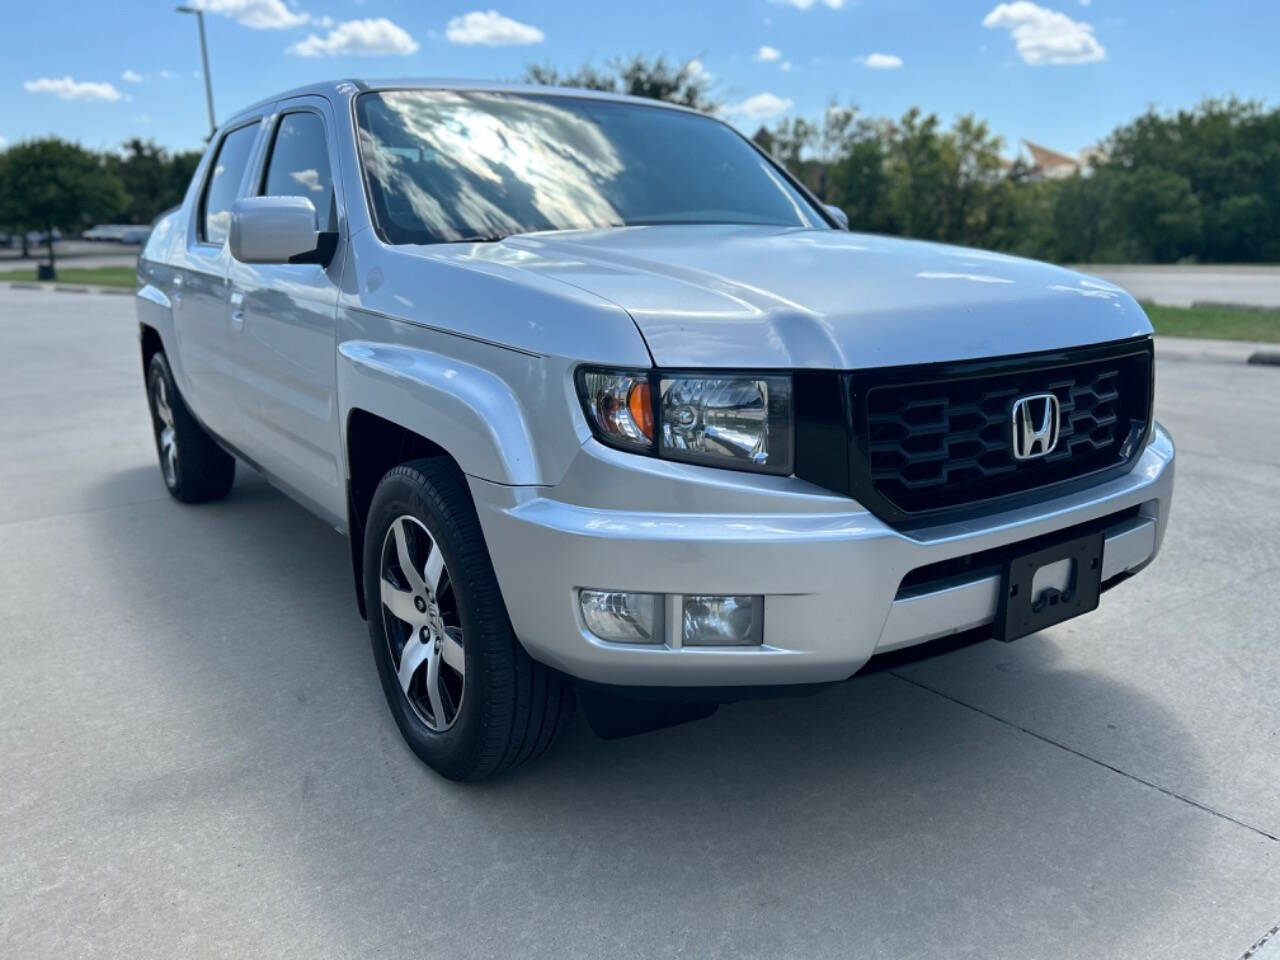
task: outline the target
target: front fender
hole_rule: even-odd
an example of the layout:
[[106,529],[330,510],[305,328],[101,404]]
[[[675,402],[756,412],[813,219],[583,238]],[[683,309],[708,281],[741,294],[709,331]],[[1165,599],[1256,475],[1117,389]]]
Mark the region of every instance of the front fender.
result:
[[547,481],[534,449],[525,410],[509,384],[488,370],[452,357],[407,345],[355,340],[338,345],[337,386],[343,409],[343,445],[346,449],[346,413],[358,408],[413,431],[446,449],[466,474],[505,485],[537,485]]

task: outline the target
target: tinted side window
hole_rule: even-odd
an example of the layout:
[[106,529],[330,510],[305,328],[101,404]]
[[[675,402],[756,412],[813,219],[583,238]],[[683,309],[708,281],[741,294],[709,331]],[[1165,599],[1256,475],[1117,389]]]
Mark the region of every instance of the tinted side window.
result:
[[313,112],[286,114],[280,121],[271,152],[261,194],[272,196],[300,196],[311,200],[316,210],[319,230],[337,230],[332,220],[334,209],[334,188],[330,168],[323,121]]
[[223,141],[215,159],[211,175],[206,186],[201,215],[200,230],[201,238],[209,243],[220,244],[225,240],[229,229],[231,205],[237,197],[238,191],[258,129],[256,123],[230,132]]

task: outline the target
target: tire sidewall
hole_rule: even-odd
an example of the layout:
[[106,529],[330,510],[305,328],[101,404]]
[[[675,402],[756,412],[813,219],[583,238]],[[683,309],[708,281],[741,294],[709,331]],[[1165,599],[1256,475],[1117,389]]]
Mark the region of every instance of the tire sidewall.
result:
[[[388,475],[377,488],[369,511],[364,540],[364,584],[370,641],[383,690],[395,720],[407,743],[422,760],[446,776],[466,776],[480,747],[488,677],[482,648],[488,646],[481,634],[473,606],[473,585],[468,582],[451,531],[450,519],[432,492],[430,481],[413,472],[397,470]],[[461,708],[453,724],[445,731],[434,731],[424,723],[410,705],[401,687],[386,635],[380,591],[382,550],[392,521],[407,514],[421,521],[442,553],[450,575],[464,638],[465,682]]]
[[[181,497],[183,472],[183,449],[181,432],[178,424],[179,412],[176,405],[181,402],[169,367],[163,353],[157,351],[148,363],[146,382],[148,407],[153,427],[153,442],[158,458],[161,462],[161,477],[170,492],[177,496]],[[164,456],[160,441],[160,433],[164,425],[155,406],[154,387],[156,380],[163,380],[165,387],[165,394],[174,418],[175,441],[178,455],[174,475],[174,482],[170,484],[163,468],[163,460]]]

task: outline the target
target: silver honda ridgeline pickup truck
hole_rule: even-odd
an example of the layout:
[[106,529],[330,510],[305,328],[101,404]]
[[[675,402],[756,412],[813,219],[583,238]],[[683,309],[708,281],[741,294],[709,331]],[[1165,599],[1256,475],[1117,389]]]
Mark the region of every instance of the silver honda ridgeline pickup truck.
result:
[[880,654],[977,638],[1012,640],[1096,608],[1101,592],[1149,564],[1161,544],[1173,492],[1174,444],[1153,419],[1153,331],[1139,305],[1116,286],[1054,267],[996,254],[859,234],[729,125],[688,110],[624,97],[503,85],[341,81],[287,93],[239,113],[215,135],[180,208],[158,223],[139,262],[141,349],[160,468],[170,493],[187,504],[226,496],[239,458],[348,537],[358,600],[391,712],[410,747],[447,778],[479,779],[543,753],[581,700],[596,730],[626,733],[628,712],[672,722],[736,699],[846,679]]

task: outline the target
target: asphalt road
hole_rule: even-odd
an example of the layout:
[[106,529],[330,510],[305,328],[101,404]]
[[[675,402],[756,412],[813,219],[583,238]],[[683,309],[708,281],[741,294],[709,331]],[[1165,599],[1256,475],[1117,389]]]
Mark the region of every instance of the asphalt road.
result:
[[537,766],[477,787],[439,780],[404,747],[385,707],[352,594],[345,541],[245,470],[227,502],[191,509],[166,497],[151,448],[129,299],[0,289],[0,850],[0,955],[7,957],[627,957],[1158,958],[1236,960],[1280,922],[1280,668],[1275,599],[1280,550],[1280,370],[1199,360],[1193,347],[1159,362],[1159,413],[1181,444],[1177,501],[1163,556],[1147,573],[1109,593],[1100,612],[1011,645],[986,644],[848,683],[806,699],[735,704],[706,721],[617,742],[597,741],[579,718],[561,747]]
[[[55,243],[55,257],[59,265],[79,269],[122,266],[131,267],[136,264],[140,246],[108,242],[73,241]],[[0,248],[0,278],[19,273],[30,273],[34,275],[36,264],[47,258],[47,251],[44,247],[33,248],[31,258],[23,259],[19,248]]]
[[1099,276],[1126,289],[1137,298],[1171,306],[1189,306],[1196,302],[1224,303],[1257,307],[1280,308],[1280,267],[1264,265],[1179,265],[1173,266],[1103,265],[1083,265],[1074,268]]

